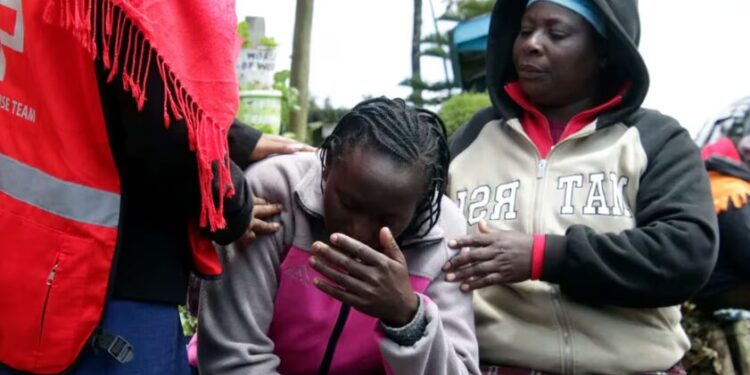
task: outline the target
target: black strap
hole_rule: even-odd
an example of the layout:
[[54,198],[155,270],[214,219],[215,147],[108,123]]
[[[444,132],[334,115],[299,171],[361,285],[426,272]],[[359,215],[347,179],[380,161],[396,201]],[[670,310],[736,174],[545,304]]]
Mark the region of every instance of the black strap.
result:
[[318,371],[318,375],[328,375],[338,341],[344,328],[350,309],[350,305],[342,304],[337,320],[328,342],[325,353]]
[[98,331],[93,338],[93,345],[95,349],[103,350],[113,357],[116,360],[120,363],[127,363],[133,360],[134,352],[133,347],[130,343],[120,336],[110,334],[102,330]]

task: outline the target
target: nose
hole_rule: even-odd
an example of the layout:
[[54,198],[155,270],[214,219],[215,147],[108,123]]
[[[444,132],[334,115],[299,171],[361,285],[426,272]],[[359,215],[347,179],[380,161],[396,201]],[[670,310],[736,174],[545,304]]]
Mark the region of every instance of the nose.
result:
[[347,235],[375,249],[379,247],[378,233],[379,229],[375,223],[369,218],[361,215],[360,217],[354,218],[349,222]]
[[528,34],[520,36],[521,49],[524,54],[539,54],[541,51],[541,45],[540,34],[538,31],[534,31]]

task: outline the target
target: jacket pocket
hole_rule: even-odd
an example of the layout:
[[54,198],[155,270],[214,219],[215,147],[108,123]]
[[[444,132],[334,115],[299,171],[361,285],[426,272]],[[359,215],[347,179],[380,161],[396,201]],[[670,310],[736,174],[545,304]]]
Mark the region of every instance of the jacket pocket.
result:
[[3,233],[0,239],[0,362],[19,370],[43,373],[53,373],[62,372],[72,364],[100,319],[108,280],[108,267],[104,270],[100,267],[102,254],[111,261],[112,251],[107,251],[94,239],[68,233],[0,208],[0,227]]
[[38,339],[39,345],[41,345],[42,337],[42,332],[44,332],[44,325],[50,296],[56,275],[57,269],[59,266],[61,259],[61,253],[57,253],[55,257],[55,261],[51,267],[46,283],[47,287],[46,295],[44,297],[44,302],[43,302],[40,320],[40,325]]

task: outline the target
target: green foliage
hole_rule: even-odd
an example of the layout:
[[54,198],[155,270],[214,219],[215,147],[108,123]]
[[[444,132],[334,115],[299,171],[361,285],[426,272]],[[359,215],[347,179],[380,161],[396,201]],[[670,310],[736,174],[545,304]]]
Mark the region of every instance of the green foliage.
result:
[[421,41],[421,43],[430,43],[438,45],[448,45],[449,43],[449,39],[446,33],[434,33],[424,37]]
[[682,307],[683,317],[682,324],[690,339],[691,343],[691,348],[685,356],[682,361],[687,373],[699,375],[715,375],[722,374],[723,367],[719,359],[719,355],[716,349],[711,346],[712,340],[711,341],[712,330],[721,330],[717,323],[713,321],[711,317],[707,316],[699,311],[694,304],[687,302]]
[[311,130],[308,141],[313,145],[317,145],[322,142],[324,129],[336,124],[351,109],[343,107],[334,107],[331,102],[329,97],[323,101],[323,106],[319,105],[315,99],[311,99],[309,103],[308,116],[308,121]]
[[464,20],[463,16],[462,15],[458,13],[458,11],[452,8],[449,8],[445,13],[438,18],[441,21],[459,22]]
[[[451,97],[452,93],[451,90],[454,85],[450,82],[444,82],[428,83],[424,81],[419,77],[406,78],[400,85],[413,88],[413,93],[406,99],[417,105],[434,105],[439,104]],[[438,19],[441,21],[447,21],[458,22],[470,19],[485,14],[490,13],[497,0],[452,0],[443,15]],[[427,56],[450,60],[450,54],[448,49],[449,41],[447,34],[443,33],[433,33],[421,39],[420,44],[424,45],[422,50],[419,56]],[[435,93],[438,95],[428,99],[424,99],[421,94],[422,90]],[[446,91],[447,95],[440,95]]]
[[400,82],[399,85],[402,86],[411,87],[416,90],[425,90],[428,84],[421,80],[420,78],[415,77],[413,78],[408,78]]
[[[250,44],[250,37],[249,26],[246,21],[240,21],[237,28],[238,35],[242,40],[242,48],[246,48],[255,47]],[[271,48],[275,48],[278,46],[278,42],[272,37],[262,36],[260,40],[260,45],[266,47]]]
[[490,13],[496,2],[496,0],[460,0],[456,1],[452,1],[444,13],[439,19],[445,21],[461,22],[484,14]]
[[310,104],[308,114],[308,122],[311,123],[319,122],[325,124],[334,124],[350,110],[342,107],[337,108],[332,105],[329,97],[324,100],[323,106],[318,105],[314,99],[310,100]]
[[485,93],[464,93],[456,95],[445,101],[439,110],[438,115],[442,118],[446,125],[449,136],[453,134],[459,127],[469,121],[475,113],[482,109],[490,106],[491,102],[489,96]]
[[496,0],[462,0],[458,2],[458,13],[462,18],[464,20],[470,19],[484,14],[490,13],[492,9],[496,2]]
[[272,37],[262,36],[260,42],[261,45],[270,48],[275,48],[278,46],[278,42]]
[[197,317],[190,314],[187,310],[185,306],[180,305],[178,308],[180,318],[184,335],[187,337],[191,336],[196,333],[197,327]]
[[441,47],[431,47],[433,48],[428,48],[422,51],[421,54],[423,56],[429,56],[441,58],[445,59],[449,59],[450,57],[449,53],[445,48]]
[[238,34],[239,36],[242,40],[242,48],[248,48],[249,46],[249,26],[247,22],[243,21],[238,24]]
[[425,99],[420,96],[422,95],[416,92],[413,92],[405,98],[406,101],[411,103],[416,106],[421,107],[424,105]]
[[283,70],[274,74],[274,80],[273,89],[282,92],[282,123],[281,125],[282,133],[290,128],[290,122],[291,114],[299,110],[300,109],[299,96],[299,92],[297,88],[291,87],[289,82],[290,74],[290,70]]

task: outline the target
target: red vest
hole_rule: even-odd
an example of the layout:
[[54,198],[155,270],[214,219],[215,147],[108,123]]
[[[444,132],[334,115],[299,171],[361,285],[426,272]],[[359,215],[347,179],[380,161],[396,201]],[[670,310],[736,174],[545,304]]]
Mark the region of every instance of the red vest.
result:
[[0,72],[4,71],[0,87],[0,297],[0,361],[13,368],[42,373],[61,372],[72,364],[101,318],[118,231],[120,182],[109,146],[92,59],[71,35],[42,21],[45,1],[11,1],[11,6],[0,4],[0,35],[11,35],[1,39]]
[[[42,20],[47,1],[8,0],[0,4],[0,362],[15,369],[40,373],[58,373],[71,366],[101,320],[117,240],[120,204],[120,182],[109,144],[91,55],[72,34]],[[206,274],[217,270],[214,251],[207,249],[203,240],[202,253],[194,252],[195,261],[207,260],[209,266],[197,267]]]

